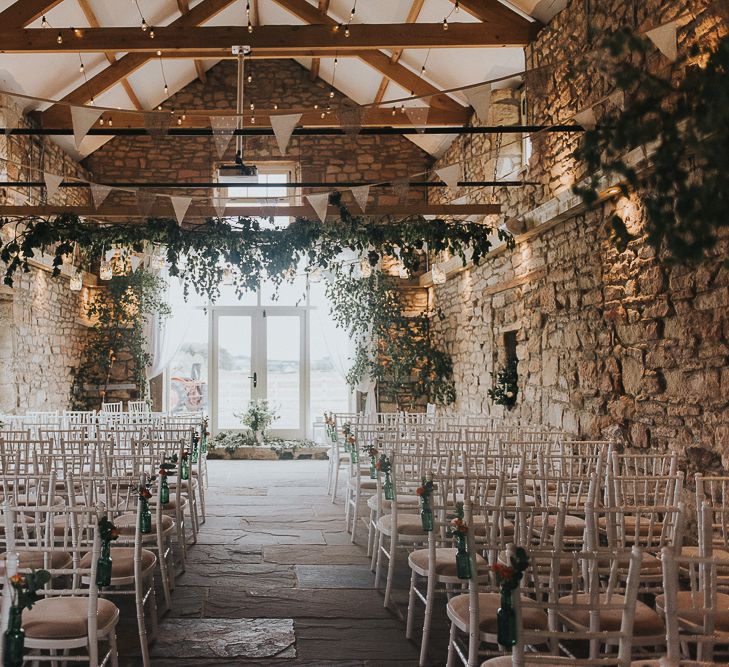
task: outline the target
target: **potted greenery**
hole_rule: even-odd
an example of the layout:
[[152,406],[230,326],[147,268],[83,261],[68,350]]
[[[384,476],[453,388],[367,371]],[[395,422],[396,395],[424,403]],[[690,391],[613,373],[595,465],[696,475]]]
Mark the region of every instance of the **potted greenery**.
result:
[[244,426],[248,427],[252,432],[254,437],[257,442],[266,441],[266,431],[273,422],[278,416],[277,412],[266,399],[250,401],[246,412],[241,415],[234,415],[240,419]]

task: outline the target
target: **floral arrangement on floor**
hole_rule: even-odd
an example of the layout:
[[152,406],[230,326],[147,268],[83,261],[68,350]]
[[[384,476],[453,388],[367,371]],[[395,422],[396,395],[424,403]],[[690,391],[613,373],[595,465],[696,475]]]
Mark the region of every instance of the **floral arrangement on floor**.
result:
[[232,457],[239,448],[255,448],[268,449],[274,452],[281,458],[288,458],[288,455],[303,449],[313,449],[320,446],[315,442],[309,439],[295,439],[269,438],[262,442],[256,441],[250,432],[219,432],[208,444],[208,455],[209,459],[224,458],[220,452],[224,452]]
[[270,426],[279,416],[277,410],[265,399],[259,399],[250,401],[246,412],[240,415],[238,414],[233,415],[240,419],[243,425],[250,429],[256,441],[262,440],[266,442],[266,431]]

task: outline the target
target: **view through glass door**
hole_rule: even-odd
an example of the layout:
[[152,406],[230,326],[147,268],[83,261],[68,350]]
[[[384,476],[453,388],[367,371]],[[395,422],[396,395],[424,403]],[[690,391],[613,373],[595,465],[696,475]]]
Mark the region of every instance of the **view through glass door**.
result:
[[305,417],[307,413],[305,325],[305,311],[291,307],[232,307],[212,307],[211,328],[211,352],[212,426],[215,432],[222,430],[240,430],[244,429],[238,416],[245,412],[251,400],[267,399],[279,414],[269,430],[271,436],[285,438],[300,438],[305,436]]

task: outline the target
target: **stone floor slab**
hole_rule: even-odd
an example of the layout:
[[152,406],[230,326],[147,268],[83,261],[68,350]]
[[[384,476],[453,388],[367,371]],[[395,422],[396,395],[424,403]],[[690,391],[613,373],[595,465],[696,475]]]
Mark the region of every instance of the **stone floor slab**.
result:
[[368,565],[297,565],[295,569],[299,588],[371,589],[373,585],[372,575]]
[[363,550],[358,545],[339,545],[335,546],[327,544],[326,546],[310,545],[302,545],[293,550],[288,546],[268,546],[263,549],[263,558],[267,563],[286,564],[315,565],[319,564],[342,565],[362,565],[370,562]]

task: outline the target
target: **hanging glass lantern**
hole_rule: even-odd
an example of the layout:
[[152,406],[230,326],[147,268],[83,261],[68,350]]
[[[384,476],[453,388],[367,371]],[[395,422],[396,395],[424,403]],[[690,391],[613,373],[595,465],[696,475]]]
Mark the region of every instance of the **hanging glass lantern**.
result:
[[434,264],[432,268],[432,281],[434,285],[442,285],[446,283],[447,277],[445,272],[441,265]]
[[112,262],[108,261],[102,261],[100,265],[100,269],[99,274],[100,279],[106,281],[111,280],[113,276],[113,267]]
[[369,261],[368,257],[362,257],[359,264],[360,268],[360,273],[363,278],[370,278],[373,272],[373,268]]
[[70,290],[77,292],[82,290],[83,284],[82,275],[80,271],[76,271],[70,280],[69,286]]
[[317,283],[321,281],[322,277],[322,270],[318,267],[316,267],[309,272],[309,280],[313,283]]

